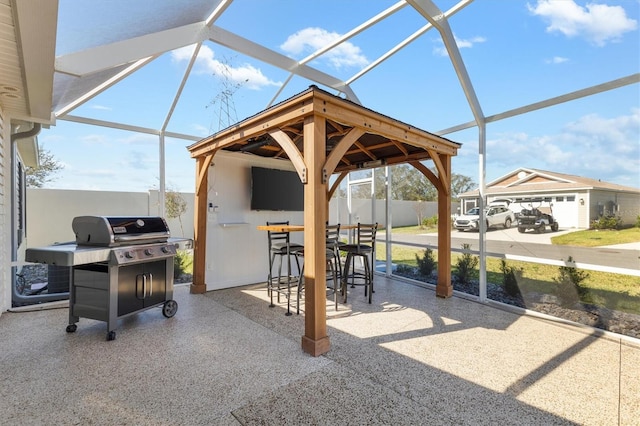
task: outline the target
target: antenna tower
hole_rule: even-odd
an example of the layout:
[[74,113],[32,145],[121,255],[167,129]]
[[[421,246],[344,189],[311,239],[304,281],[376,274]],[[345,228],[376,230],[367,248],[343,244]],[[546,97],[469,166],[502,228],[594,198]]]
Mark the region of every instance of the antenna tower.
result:
[[[215,113],[218,118],[218,128],[214,131],[219,131],[230,126],[238,121],[237,113],[235,108],[234,95],[244,82],[233,82],[231,73],[232,68],[226,59],[221,64],[219,72],[213,74],[220,82],[221,90],[210,103],[211,106],[218,104],[219,108]],[[213,128],[213,121],[211,126]]]

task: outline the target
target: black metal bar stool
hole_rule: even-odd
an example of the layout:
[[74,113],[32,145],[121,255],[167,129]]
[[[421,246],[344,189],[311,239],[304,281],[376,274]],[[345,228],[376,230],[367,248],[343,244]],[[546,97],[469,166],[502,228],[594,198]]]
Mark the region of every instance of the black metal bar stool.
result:
[[[374,255],[375,251],[375,241],[378,224],[363,224],[359,223],[356,230],[355,241],[353,244],[344,244],[339,249],[347,253],[341,282],[342,283],[343,300],[345,304],[347,300],[347,284],[351,279],[351,286],[365,286],[365,298],[368,294],[368,303],[372,303],[373,283],[373,272],[372,265],[375,261]],[[363,260],[364,272],[355,269],[355,259],[359,257]],[[371,263],[368,257],[372,257]]]
[[[338,284],[341,278],[341,266],[339,250],[340,236],[340,224],[332,225],[326,224],[326,243],[325,258],[327,267],[326,272],[330,273],[333,284],[333,288],[335,308],[336,312],[338,309],[338,300],[337,296],[338,292]],[[298,283],[297,306],[297,314],[299,314],[300,296],[301,293],[304,288],[304,262]],[[304,249],[296,250],[296,255],[304,259]]]
[[[337,312],[338,308],[338,298],[337,300],[339,278],[337,269],[334,260],[334,251],[330,248],[325,248],[325,255],[327,272],[331,274],[331,278],[333,282],[333,286],[335,309]],[[303,265],[298,282],[297,293],[297,315],[300,311],[299,307],[300,303],[301,293],[304,289],[304,262]],[[300,249],[295,252],[297,256],[304,258],[304,249]]]
[[[296,250],[303,249],[303,245],[290,242],[290,233],[287,231],[282,232],[276,231],[268,231],[269,263],[269,273],[267,283],[267,289],[270,299],[270,307],[274,307],[273,298],[273,292],[277,292],[277,300],[280,304],[280,295],[283,294],[287,299],[287,316],[292,315],[290,311],[290,301],[292,284],[295,285],[300,278],[292,275],[292,270],[291,257],[293,256],[300,275],[300,267],[298,258],[295,254]],[[276,257],[279,259],[278,272],[277,278],[273,276],[273,270]],[[267,222],[267,226],[274,225],[289,225],[288,221],[284,222]],[[285,279],[283,281],[282,268],[285,257],[287,267]]]

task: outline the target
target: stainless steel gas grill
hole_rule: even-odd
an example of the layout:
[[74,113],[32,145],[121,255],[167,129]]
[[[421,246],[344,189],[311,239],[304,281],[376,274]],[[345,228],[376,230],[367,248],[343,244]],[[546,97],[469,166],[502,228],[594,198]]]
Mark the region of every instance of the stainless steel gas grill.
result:
[[165,220],[160,217],[123,217],[81,216],[73,219],[72,227],[76,237],[75,244],[71,243],[38,248],[26,249],[26,261],[61,266],[70,268],[69,299],[69,324],[65,330],[70,333],[76,331],[79,318],[88,318],[107,322],[107,340],[115,340],[118,319],[161,305],[163,314],[167,318],[174,317],[178,308],[177,302],[173,300],[173,271],[176,245],[170,241],[170,232]]

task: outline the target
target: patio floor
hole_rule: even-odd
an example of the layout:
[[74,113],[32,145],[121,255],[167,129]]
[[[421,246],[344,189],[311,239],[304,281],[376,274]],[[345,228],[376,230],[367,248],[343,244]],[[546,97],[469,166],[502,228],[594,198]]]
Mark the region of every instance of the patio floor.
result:
[[326,355],[314,358],[301,351],[304,315],[286,317],[284,304],[269,309],[264,284],[191,295],[187,286],[175,286],[175,298],[180,305],[176,316],[167,320],[157,308],[120,320],[116,341],[106,342],[106,323],[81,318],[76,333],[67,334],[68,308],[24,312],[4,312],[0,318],[0,380],[0,424],[273,425],[295,424],[318,425],[390,424],[397,425],[530,424],[637,425],[640,414],[640,341],[602,334],[594,330],[521,315],[462,298],[438,299],[433,291],[401,281],[377,277],[373,304],[367,304],[360,287],[350,294],[349,303],[334,313],[332,299],[327,299],[328,330],[332,346]]

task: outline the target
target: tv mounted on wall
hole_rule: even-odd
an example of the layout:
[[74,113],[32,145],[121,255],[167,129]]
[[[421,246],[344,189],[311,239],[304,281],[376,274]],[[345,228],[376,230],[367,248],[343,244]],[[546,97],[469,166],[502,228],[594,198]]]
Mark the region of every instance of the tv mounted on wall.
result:
[[293,171],[255,167],[251,167],[251,210],[292,211],[304,211],[304,190],[303,185],[297,173]]

